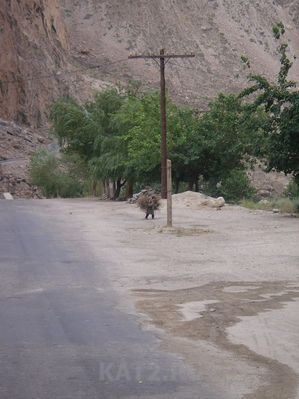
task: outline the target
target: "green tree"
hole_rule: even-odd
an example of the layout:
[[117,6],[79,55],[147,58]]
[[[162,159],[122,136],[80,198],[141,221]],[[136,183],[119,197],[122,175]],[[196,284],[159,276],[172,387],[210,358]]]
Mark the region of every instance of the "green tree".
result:
[[[135,171],[135,176],[137,180],[147,182],[159,181],[160,177],[160,167],[161,157],[160,152],[161,138],[159,96],[156,92],[144,94],[138,98],[130,96],[121,111],[118,117],[126,127],[127,134],[125,139],[128,145],[128,164],[131,169]],[[168,97],[167,101],[168,149],[169,158],[173,161],[173,173],[178,187],[179,182],[190,178],[196,165],[196,158],[194,148],[196,136],[195,131],[196,120],[193,111],[189,109],[177,106]]]
[[[288,45],[282,42],[278,49],[280,56],[280,69],[274,83],[270,82],[266,77],[259,75],[250,75],[249,80],[254,84],[241,93],[240,98],[246,98],[254,94],[254,99],[251,104],[253,111],[262,107],[267,114],[268,118],[268,122],[265,129],[266,139],[266,153],[268,170],[274,169],[287,173],[291,173],[299,180],[299,92],[296,88],[296,83],[288,78],[290,70],[293,64],[288,55]],[[278,40],[284,35],[285,31],[283,24],[279,23],[273,27],[274,36]]]
[[[198,183],[200,175],[206,180],[214,180],[215,184],[229,173],[233,169],[245,167],[244,159],[246,154],[253,152],[252,138],[248,133],[249,127],[248,120],[245,116],[245,108],[241,103],[240,99],[232,95],[228,96],[220,95],[210,106],[210,110],[198,117],[193,110],[175,105],[169,98],[167,102],[168,144],[169,157],[172,161],[175,190],[178,191],[180,182],[188,182],[190,189],[198,189]],[[128,145],[128,163],[135,172],[136,179],[146,181],[159,179],[160,157],[160,124],[159,93],[148,93],[140,98],[132,97],[128,98],[117,117],[121,119],[122,124],[127,132],[125,139]],[[258,122],[252,114],[250,126],[254,123],[258,126]]]
[[[255,149],[255,140],[253,138],[260,134],[261,124],[252,115],[250,124],[247,115],[247,108],[242,105],[240,99],[234,95],[226,95],[220,94],[210,105],[209,110],[201,115],[197,121],[197,126],[193,136],[195,145],[192,146],[191,155],[194,150],[196,166],[196,180],[200,175],[204,182],[208,182],[210,187],[216,187],[216,184],[222,181],[228,177],[232,171],[245,169]],[[254,122],[258,127],[253,135],[248,133],[251,127]]]
[[50,121],[52,124],[52,132],[59,140],[59,142],[65,152],[75,153],[87,161],[92,156],[94,149],[94,142],[96,137],[99,132],[99,128],[92,115],[87,108],[79,104],[73,98],[62,98],[52,105],[50,113]]
[[50,118],[53,128],[54,134],[58,137],[63,148],[66,153],[76,153],[85,161],[89,168],[91,174],[95,180],[113,180],[116,184],[116,189],[113,197],[118,197],[120,190],[126,179],[126,147],[125,142],[121,139],[124,132],[121,126],[115,122],[115,116],[120,109],[124,101],[124,96],[116,90],[108,90],[96,95],[93,101],[80,105],[72,99],[63,99],[56,102],[51,109]]
[[[64,152],[78,155],[87,166],[91,175],[96,180],[113,181],[115,186],[114,199],[119,196],[121,188],[125,184],[132,188],[133,183],[151,184],[160,181],[160,145],[161,141],[159,92],[142,93],[130,90],[127,94],[121,94],[115,90],[108,90],[97,95],[94,100],[81,105],[70,99],[63,99],[54,104],[51,113],[53,130],[63,146]],[[244,168],[246,155],[252,152],[252,136],[250,141],[248,131],[253,125],[261,128],[260,118],[250,112],[250,120],[246,115],[247,109],[236,96],[221,95],[211,104],[208,111],[199,116],[194,110],[174,104],[169,98],[167,99],[168,147],[169,157],[172,161],[175,186],[178,192],[180,182],[187,182],[190,189],[197,188],[200,177],[215,184],[226,177],[232,170]]]

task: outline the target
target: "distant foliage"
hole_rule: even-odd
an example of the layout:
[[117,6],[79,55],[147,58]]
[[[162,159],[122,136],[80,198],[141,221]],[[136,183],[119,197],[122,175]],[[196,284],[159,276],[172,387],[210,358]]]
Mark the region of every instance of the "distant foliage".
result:
[[285,32],[285,28],[283,23],[281,22],[279,22],[275,24],[272,28],[273,34],[274,36],[277,40],[280,39],[281,36],[284,35]]
[[241,58],[241,62],[248,68],[252,67],[251,66],[250,61],[248,57],[244,55],[242,55]]
[[250,199],[255,195],[255,190],[250,181],[245,170],[241,169],[234,169],[229,172],[221,181],[211,180],[203,184],[202,189],[210,195],[216,197],[221,196],[225,198],[227,202],[234,203],[238,202],[245,199]]
[[289,184],[285,192],[285,195],[291,199],[298,199],[299,201],[299,185],[295,179],[293,179]]
[[[53,105],[50,116],[54,134],[58,137],[64,153],[77,155],[86,166],[91,177],[96,181],[101,180],[106,187],[108,182],[114,182],[114,199],[118,198],[123,186],[132,187],[133,183],[137,185],[148,184],[152,185],[160,181],[160,144],[161,140],[160,123],[160,101],[158,92],[138,93],[130,91],[126,93],[109,90],[96,95],[94,100],[81,105],[70,99],[61,99]],[[168,151],[169,157],[172,161],[174,185],[177,193],[181,183],[187,183],[189,188],[198,190],[198,183],[201,178],[206,182],[225,180],[234,169],[243,170],[250,156],[263,151],[262,136],[267,119],[262,109],[254,113],[248,111],[239,98],[233,95],[220,94],[209,106],[209,110],[200,115],[190,108],[178,106],[167,98]]]
[[252,198],[255,193],[255,190],[252,185],[246,173],[246,171],[237,169],[230,172],[221,183],[219,190],[219,194],[223,196],[228,202],[237,202],[241,199],[247,199]]
[[[78,166],[73,163],[75,159],[65,158],[60,159],[55,156],[44,149],[39,150],[33,155],[30,166],[30,173],[33,184],[39,187],[47,198],[60,197],[77,197],[83,195],[83,183],[79,180]],[[82,168],[79,168],[81,172],[82,174]]]

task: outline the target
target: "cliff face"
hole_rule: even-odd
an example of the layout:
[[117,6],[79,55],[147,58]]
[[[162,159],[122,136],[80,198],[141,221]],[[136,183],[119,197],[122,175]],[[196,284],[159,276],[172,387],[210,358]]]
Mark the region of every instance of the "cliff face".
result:
[[0,15],[0,46],[1,50],[0,67],[0,99],[1,117],[14,120],[23,124],[31,124],[37,127],[41,125],[45,109],[49,100],[54,98],[59,92],[59,80],[55,74],[56,70],[66,65],[66,59],[69,49],[69,38],[61,13],[58,0],[1,0]]

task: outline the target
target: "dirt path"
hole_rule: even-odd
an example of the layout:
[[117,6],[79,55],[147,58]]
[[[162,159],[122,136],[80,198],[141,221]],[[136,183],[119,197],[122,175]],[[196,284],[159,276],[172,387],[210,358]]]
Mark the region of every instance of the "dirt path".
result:
[[65,215],[61,223],[70,223],[74,229],[80,229],[92,252],[107,259],[111,264],[109,276],[122,298],[119,308],[128,313],[138,314],[144,329],[154,329],[161,340],[161,347],[166,351],[179,354],[204,378],[204,382],[217,388],[226,397],[233,399],[298,399],[299,350],[299,250],[298,246],[299,220],[291,217],[258,211],[250,211],[237,207],[226,207],[221,211],[206,209],[195,210],[178,207],[174,209],[174,220],[178,229],[172,232],[162,230],[165,223],[164,209],[154,221],[145,221],[142,214],[135,206],[119,203],[105,203],[91,200],[75,201],[48,201],[47,218],[53,211]]

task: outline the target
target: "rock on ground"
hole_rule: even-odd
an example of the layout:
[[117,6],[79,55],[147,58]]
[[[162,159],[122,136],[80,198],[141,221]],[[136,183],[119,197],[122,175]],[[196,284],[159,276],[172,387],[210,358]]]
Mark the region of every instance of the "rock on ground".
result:
[[193,209],[199,208],[205,206],[213,208],[221,208],[225,205],[225,201],[223,197],[215,198],[207,196],[201,193],[190,191],[186,191],[186,192],[175,194],[172,197],[174,206],[183,207],[189,207]]

